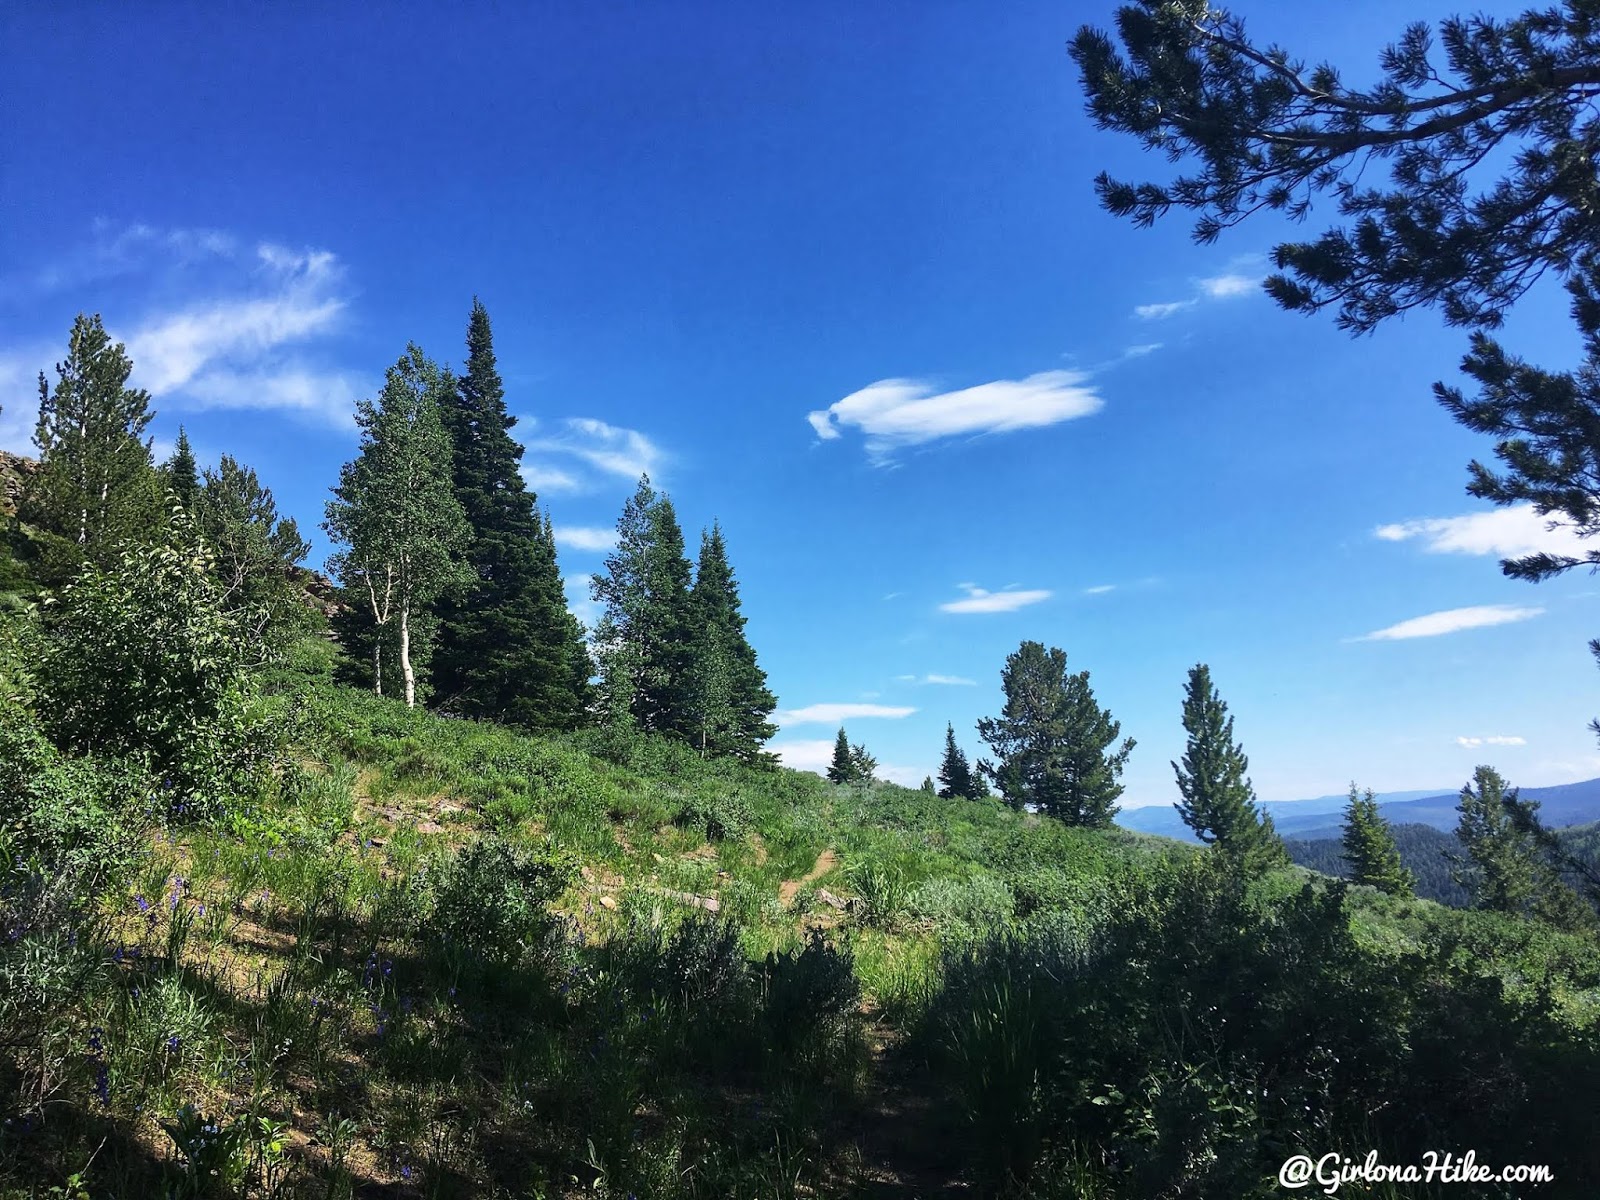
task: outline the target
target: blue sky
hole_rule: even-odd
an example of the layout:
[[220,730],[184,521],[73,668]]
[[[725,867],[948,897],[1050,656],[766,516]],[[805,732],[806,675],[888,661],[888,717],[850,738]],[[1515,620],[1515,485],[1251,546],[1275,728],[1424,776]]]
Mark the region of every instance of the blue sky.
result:
[[[254,465],[305,530],[316,529],[328,487],[355,444],[349,413],[411,341],[459,363],[472,296],[487,304],[530,479],[555,518],[574,604],[641,469],[672,494],[690,536],[720,518],[743,590],[751,637],[781,702],[779,748],[793,765],[818,765],[841,719],[895,778],[914,784],[935,768],[947,720],[976,753],[975,719],[999,710],[999,667],[1025,637],[1062,647],[1138,744],[1125,777],[1129,805],[1171,801],[1185,670],[1205,660],[1231,708],[1264,800],[1338,792],[1352,779],[1378,790],[1457,786],[1484,760],[1528,786],[1596,776],[1595,580],[1579,575],[1535,586],[1502,579],[1495,559],[1558,539],[1529,516],[1466,498],[1464,464],[1491,451],[1433,404],[1429,384],[1453,376],[1466,338],[1424,312],[1354,342],[1322,320],[1281,313],[1256,286],[1280,227],[1268,219],[1196,248],[1181,216],[1143,232],[1098,211],[1090,183],[1098,169],[1141,179],[1166,168],[1087,122],[1065,44],[1082,21],[1107,22],[1111,4],[638,5],[399,5],[275,5],[219,13],[207,4],[6,6],[0,17],[0,92],[9,125],[0,188],[0,447],[27,449],[38,373],[59,358],[74,314],[99,310],[156,396],[158,451],[185,425],[203,462],[227,451]],[[1240,6],[1260,38],[1317,50],[1362,79],[1399,26],[1388,3]],[[1577,353],[1560,294],[1548,287],[1524,301],[1503,336],[1518,353],[1556,365]]]

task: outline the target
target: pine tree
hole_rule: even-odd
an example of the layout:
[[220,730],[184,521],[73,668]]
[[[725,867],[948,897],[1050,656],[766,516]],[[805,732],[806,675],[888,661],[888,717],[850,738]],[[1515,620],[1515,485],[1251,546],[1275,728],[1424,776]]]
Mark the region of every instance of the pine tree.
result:
[[112,342],[99,317],[78,315],[70,332],[68,357],[56,366],[57,380],[53,390],[42,372],[39,377],[39,415],[34,440],[40,452],[40,467],[29,486],[26,503],[29,519],[74,544],[78,555],[105,562],[122,539],[146,536],[161,525],[162,515],[148,441],[141,440],[152,417],[148,392],[126,386],[133,367],[123,344]]
[[200,486],[197,465],[184,428],[180,427],[174,451],[162,468],[167,488],[175,495],[186,511],[192,512],[196,496]]
[[1505,913],[1529,913],[1566,929],[1592,926],[1593,914],[1543,857],[1529,830],[1537,825],[1538,801],[1523,801],[1494,769],[1482,764],[1460,794],[1456,835],[1465,853],[1452,856],[1454,878],[1471,893],[1475,907]]
[[1287,854],[1273,830],[1270,817],[1258,811],[1252,786],[1246,775],[1249,760],[1233,737],[1233,720],[1212,683],[1208,666],[1199,663],[1189,671],[1181,720],[1188,737],[1182,764],[1172,763],[1182,802],[1173,806],[1202,842],[1213,844],[1237,862],[1253,870],[1288,864]]
[[690,658],[690,701],[702,754],[730,755],[750,763],[772,761],[760,748],[777,730],[768,719],[777,704],[745,633],[746,622],[720,526],[714,523],[710,533],[703,533],[690,602],[693,617],[694,637]]
[[931,795],[937,795],[934,782],[931,776],[925,776],[920,787],[921,792]]
[[965,754],[956,743],[952,723],[947,723],[947,734],[944,754],[938,774],[940,787],[937,795],[943,798],[977,798],[977,791],[972,770]]
[[221,588],[223,607],[241,618],[253,644],[267,653],[280,649],[289,636],[305,627],[310,615],[297,587],[296,568],[311,551],[293,518],[279,516],[271,490],[261,484],[254,470],[223,454],[217,470],[207,469],[190,505],[195,527],[208,550]]
[[849,753],[851,772],[851,781],[864,785],[869,785],[874,782],[874,774],[878,765],[877,759],[861,744],[851,744]]
[[1376,888],[1390,895],[1413,897],[1416,883],[1415,875],[1404,866],[1391,829],[1379,812],[1376,798],[1370,789],[1360,795],[1352,781],[1343,824],[1343,856],[1349,867],[1349,878],[1354,882]]
[[440,420],[440,403],[456,386],[449,372],[440,370],[414,343],[388,373],[378,402],[359,401],[356,416],[361,433],[361,454],[341,469],[340,481],[327,505],[324,528],[332,539],[348,548],[329,559],[331,568],[345,588],[365,599],[374,630],[374,690],[383,695],[383,647],[389,642],[398,661],[407,707],[417,703],[419,669],[424,661],[432,607],[441,593],[462,583],[466,572],[460,559],[471,532],[451,486],[450,441]]
[[851,783],[855,776],[855,764],[852,755],[852,747],[842,726],[837,735],[832,760],[826,776],[829,781],[840,785]]
[[695,621],[689,597],[691,568],[685,555],[683,537],[670,499],[655,492],[644,475],[618,522],[618,545],[606,561],[604,573],[592,577],[592,597],[606,606],[594,632],[607,721],[693,740],[695,720],[688,694]]
[[465,587],[443,595],[438,603],[438,645],[433,664],[434,684],[444,705],[468,715],[486,717],[538,729],[572,729],[585,721],[589,702],[591,668],[580,625],[567,609],[553,537],[518,469],[523,449],[509,434],[517,420],[507,411],[486,308],[475,298],[469,321],[466,372],[441,405],[441,418],[451,440],[453,490],[473,534],[465,556],[470,573]]
[[1019,808],[1030,805],[1069,824],[1108,827],[1123,789],[1118,779],[1135,744],[1131,737],[1113,750],[1121,726],[1095,701],[1087,671],[1069,676],[1066,652],[1027,640],[1007,660],[1001,676],[1006,702],[1001,717],[980,719],[977,729],[997,758],[988,771],[1009,805]]

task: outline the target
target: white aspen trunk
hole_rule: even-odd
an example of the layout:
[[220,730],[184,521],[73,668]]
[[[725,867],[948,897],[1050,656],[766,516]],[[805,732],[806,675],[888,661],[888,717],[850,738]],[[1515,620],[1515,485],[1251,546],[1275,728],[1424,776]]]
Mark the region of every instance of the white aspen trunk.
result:
[[373,654],[374,658],[374,690],[376,695],[381,697],[383,693],[382,688],[382,644],[381,637],[382,631],[381,627],[375,627]]
[[406,600],[401,602],[399,616],[399,654],[404,683],[404,698],[408,708],[415,708],[415,676],[410,654],[409,619],[410,602]]

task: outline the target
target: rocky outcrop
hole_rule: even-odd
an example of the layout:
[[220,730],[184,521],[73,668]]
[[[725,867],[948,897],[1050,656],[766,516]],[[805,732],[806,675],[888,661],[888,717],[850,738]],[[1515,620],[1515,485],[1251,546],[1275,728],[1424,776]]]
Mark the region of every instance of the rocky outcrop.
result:
[[26,482],[38,469],[38,461],[0,450],[0,518],[15,517]]

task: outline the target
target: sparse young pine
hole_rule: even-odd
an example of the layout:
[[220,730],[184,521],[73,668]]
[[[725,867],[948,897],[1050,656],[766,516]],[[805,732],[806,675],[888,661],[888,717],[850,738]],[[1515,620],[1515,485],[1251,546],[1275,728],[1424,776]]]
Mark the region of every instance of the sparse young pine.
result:
[[1109,827],[1123,789],[1118,780],[1135,743],[1131,737],[1113,749],[1121,727],[1095,700],[1087,671],[1070,676],[1065,651],[1026,640],[1007,660],[1001,674],[1005,703],[1001,717],[980,719],[977,730],[995,755],[995,765],[986,768],[1009,805],[1018,808],[1030,805],[1073,826]]
[[167,488],[175,495],[186,511],[192,511],[196,495],[199,489],[199,478],[197,466],[185,429],[180,427],[174,451],[162,468]]
[[111,340],[98,316],[77,316],[70,334],[68,356],[56,366],[57,379],[53,389],[42,372],[39,377],[39,416],[34,437],[41,461],[24,497],[28,519],[76,546],[76,556],[109,563],[118,543],[128,538],[143,539],[163,524],[159,484],[153,470],[149,443],[141,439],[152,417],[149,392],[126,386],[133,366],[124,346]]
[[954,736],[953,723],[948,723],[945,749],[938,775],[940,787],[937,794],[943,798],[977,798],[977,791],[972,770],[965,754],[957,744]]
[[832,760],[826,775],[828,780],[836,784],[846,784],[851,782],[855,775],[855,764],[852,755],[852,747],[842,726],[837,735]]
[[523,449],[509,434],[517,419],[507,411],[486,308],[475,298],[469,320],[466,372],[441,402],[441,418],[452,445],[452,487],[473,534],[464,554],[469,571],[465,587],[442,594],[436,608],[439,624],[432,669],[436,695],[444,708],[539,730],[574,729],[588,718],[591,666],[580,625],[567,608],[554,542],[519,469]]
[[1453,876],[1470,894],[1476,907],[1498,912],[1530,914],[1565,928],[1591,926],[1594,915],[1543,857],[1529,826],[1537,823],[1538,801],[1523,801],[1493,768],[1482,764],[1460,794],[1456,834],[1464,853],[1453,857]]
[[606,560],[604,573],[593,576],[590,594],[605,606],[595,632],[606,721],[693,740],[695,720],[688,698],[690,665],[695,633],[694,617],[689,595],[691,568],[685,555],[683,536],[670,499],[655,492],[644,475],[618,521],[618,546]]
[[1349,868],[1349,877],[1353,882],[1373,887],[1390,895],[1411,896],[1415,894],[1416,879],[1413,873],[1404,866],[1391,829],[1380,814],[1374,793],[1369,789],[1362,795],[1352,781],[1344,817],[1342,841],[1344,858]]
[[704,755],[734,757],[749,763],[772,763],[761,747],[777,730],[768,718],[777,705],[747,637],[736,580],[729,563],[721,527],[714,523],[710,533],[703,533],[689,604],[693,613],[694,633],[689,660],[688,700],[691,712],[692,737]]
[[408,707],[415,707],[431,607],[441,593],[464,582],[466,572],[460,559],[471,533],[452,487],[450,442],[440,419],[440,402],[454,390],[454,380],[414,346],[389,370],[377,404],[365,399],[357,404],[356,420],[361,432],[361,455],[341,468],[340,481],[326,507],[325,530],[335,542],[347,548],[330,558],[330,567],[345,589],[364,600],[373,625],[374,691],[383,695],[385,646],[391,645],[401,673],[403,697]]
[[271,491],[261,484],[254,470],[224,454],[217,469],[203,472],[203,482],[187,506],[207,547],[221,588],[224,607],[239,616],[255,647],[265,655],[281,648],[289,636],[305,626],[309,613],[299,593],[295,570],[311,550],[292,517],[280,517]]
[[1173,807],[1202,842],[1216,845],[1221,852],[1253,871],[1287,864],[1288,857],[1267,816],[1258,810],[1251,783],[1247,777],[1248,759],[1233,736],[1233,721],[1212,682],[1207,664],[1198,664],[1189,671],[1181,719],[1188,738],[1182,763],[1172,763],[1182,801]]
[[874,782],[878,760],[861,744],[851,744],[849,755],[853,782],[865,785]]
[[919,789],[924,793],[929,794],[936,794],[934,782],[931,776],[925,776]]

